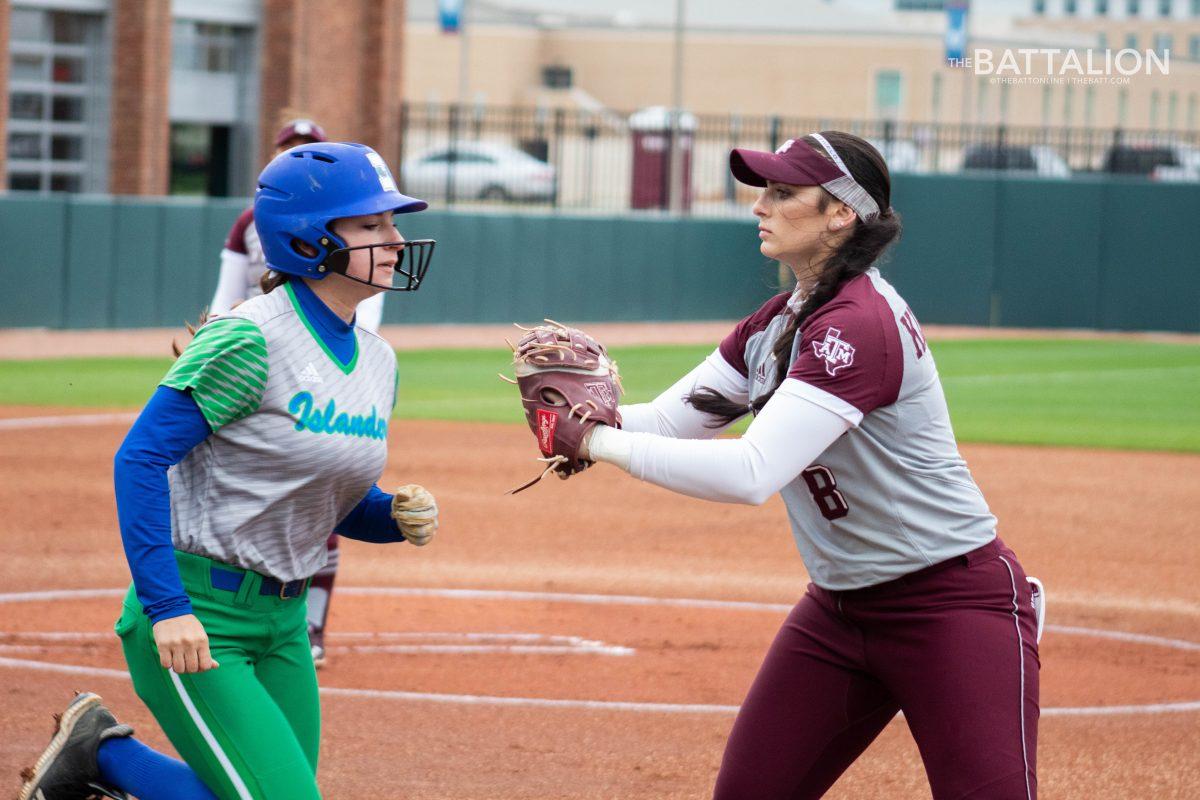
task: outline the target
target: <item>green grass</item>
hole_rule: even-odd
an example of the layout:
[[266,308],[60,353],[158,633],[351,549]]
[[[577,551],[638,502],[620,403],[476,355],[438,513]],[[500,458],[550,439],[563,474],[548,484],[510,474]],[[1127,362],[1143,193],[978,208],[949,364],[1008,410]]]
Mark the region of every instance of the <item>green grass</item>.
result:
[[[1092,340],[991,340],[934,341],[933,345],[959,440],[1200,452],[1200,345]],[[401,390],[398,416],[406,418],[519,423],[521,418],[513,387],[500,381],[495,373],[507,370],[508,355],[504,349],[400,352]],[[167,359],[106,358],[0,362],[0,404],[134,408],[142,404],[171,362]],[[616,348],[630,403],[649,399],[705,357],[710,346],[659,346]]]

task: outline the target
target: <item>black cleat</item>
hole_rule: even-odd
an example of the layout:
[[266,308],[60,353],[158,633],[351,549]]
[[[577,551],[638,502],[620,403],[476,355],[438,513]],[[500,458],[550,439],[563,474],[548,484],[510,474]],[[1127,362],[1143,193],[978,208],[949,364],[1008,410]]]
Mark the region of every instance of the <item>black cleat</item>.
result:
[[110,738],[132,736],[133,730],[130,726],[118,723],[95,693],[79,693],[60,717],[56,715],[57,728],[48,746],[32,768],[22,771],[22,778],[26,781],[17,800],[87,800],[98,797],[128,800],[128,795],[103,786],[97,762],[97,753],[101,743]]

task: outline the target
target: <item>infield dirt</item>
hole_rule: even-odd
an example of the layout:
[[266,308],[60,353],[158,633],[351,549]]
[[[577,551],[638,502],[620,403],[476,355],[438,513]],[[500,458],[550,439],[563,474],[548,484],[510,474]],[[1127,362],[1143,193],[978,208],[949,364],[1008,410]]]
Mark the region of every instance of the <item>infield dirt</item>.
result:
[[[962,449],[1001,523],[1001,535],[1048,588],[1050,624],[1101,631],[1090,634],[1051,628],[1042,643],[1041,796],[1051,798],[1200,797],[1200,547],[1195,505],[1200,493],[1200,456],[974,445]],[[442,530],[428,548],[344,543],[339,588],[481,589],[794,603],[807,582],[778,498],[759,508],[720,505],[680,498],[601,466],[567,482],[549,481],[513,498],[503,494],[537,470],[527,432],[517,426],[400,421],[392,425],[390,462],[382,486],[417,481],[433,490],[443,511]],[[737,705],[785,612],[623,604],[584,604],[547,598],[414,596],[341,592],[333,600],[330,666],[320,676],[323,687],[493,697]],[[703,798],[710,792],[733,714],[444,703],[431,698],[327,694],[320,780],[329,798]],[[96,690],[153,745],[167,744],[124,678],[94,671],[124,669],[111,626],[120,604],[116,597],[3,602],[3,594],[63,589],[119,589],[128,582],[111,494],[111,459],[125,425],[0,430],[0,681],[6,737],[0,745],[0,796],[17,787],[17,771],[38,754],[72,689]],[[902,720],[897,720],[842,779],[829,797],[866,799],[928,797],[919,756]],[[623,656],[592,652],[397,652],[356,645],[378,634],[516,632],[582,639],[635,651]],[[1192,711],[1101,713],[1112,706],[1190,703]],[[1120,632],[1184,640],[1192,646],[1102,638]],[[7,407],[0,417],[30,417],[77,411]],[[1053,709],[1092,709],[1078,716]]]

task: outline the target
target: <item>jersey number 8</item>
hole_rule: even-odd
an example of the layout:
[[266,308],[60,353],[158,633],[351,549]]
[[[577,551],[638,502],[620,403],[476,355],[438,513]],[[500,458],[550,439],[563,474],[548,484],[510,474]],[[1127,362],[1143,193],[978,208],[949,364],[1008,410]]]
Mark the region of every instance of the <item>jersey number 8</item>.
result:
[[825,519],[832,521],[846,516],[849,512],[849,506],[845,498],[837,488],[837,483],[832,471],[822,465],[814,465],[804,470],[801,474],[812,495],[813,499]]

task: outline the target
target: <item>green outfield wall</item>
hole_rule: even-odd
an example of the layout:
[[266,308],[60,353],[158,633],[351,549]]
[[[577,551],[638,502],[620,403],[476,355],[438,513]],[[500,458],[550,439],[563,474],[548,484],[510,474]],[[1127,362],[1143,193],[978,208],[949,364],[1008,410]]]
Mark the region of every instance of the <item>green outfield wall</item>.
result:
[[[1068,181],[982,177],[898,175],[892,203],[905,219],[905,233],[884,270],[924,322],[998,326],[1200,331],[1200,186],[1084,177]],[[775,291],[776,266],[758,255],[755,225],[749,213],[741,220],[428,211],[400,221],[405,236],[439,240],[431,268],[421,292],[389,296],[384,320],[389,323],[465,323],[539,319],[545,316],[574,321],[719,319],[742,317]],[[244,201],[9,195],[0,196],[0,327],[106,328],[180,325],[207,304],[216,283],[220,245]]]

